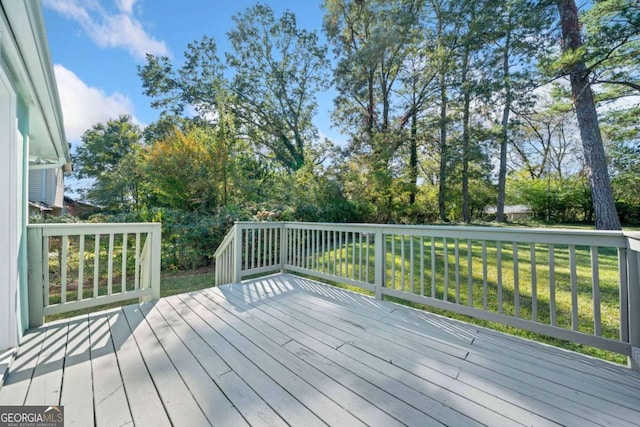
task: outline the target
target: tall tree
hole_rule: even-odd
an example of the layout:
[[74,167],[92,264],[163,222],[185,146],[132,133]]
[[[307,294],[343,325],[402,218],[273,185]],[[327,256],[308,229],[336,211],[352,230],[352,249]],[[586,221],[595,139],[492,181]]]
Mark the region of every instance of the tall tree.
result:
[[511,0],[504,2],[490,2],[495,18],[494,23],[488,30],[488,37],[492,42],[487,53],[487,65],[492,72],[493,88],[499,95],[497,99],[501,105],[498,139],[499,153],[498,180],[498,192],[496,220],[505,221],[504,208],[506,199],[507,163],[507,156],[513,130],[513,109],[517,106],[522,110],[533,95],[532,92],[538,84],[535,65],[537,58],[547,53],[551,38],[547,35],[551,22],[551,15],[545,2],[537,2],[529,0]]
[[374,0],[365,2],[345,0],[325,0],[324,5],[325,9],[324,30],[333,45],[337,60],[334,76],[338,94],[335,103],[334,119],[351,135],[351,152],[362,159],[367,158],[367,173],[374,188],[370,193],[373,198],[372,202],[379,210],[378,221],[389,221],[392,212],[393,196],[391,185],[394,175],[392,163],[399,147],[405,140],[398,136],[411,119],[411,113],[399,104],[398,94],[401,87],[403,71],[407,65],[418,34],[418,13],[423,2],[419,0],[398,0],[390,1]]
[[576,111],[584,153],[595,214],[596,228],[606,230],[620,230],[621,226],[613,197],[613,193],[607,168],[607,163],[595,105],[590,83],[590,73],[583,56],[584,52],[578,10],[574,0],[557,0],[563,37],[562,44],[564,71],[568,73],[571,85],[573,101]]
[[[302,168],[306,160],[305,153],[317,137],[317,131],[312,121],[316,108],[316,93],[327,86],[327,70],[326,48],[320,44],[316,33],[298,28],[294,13],[287,11],[278,19],[269,6],[258,4],[233,18],[235,26],[228,34],[232,50],[226,54],[226,64],[218,58],[216,42],[205,36],[201,41],[189,44],[185,56],[185,64],[176,71],[168,58],[148,55],[146,64],[138,69],[146,94],[154,99],[151,106],[182,115],[188,107],[204,118],[218,116],[217,102],[222,99],[231,109],[236,121],[236,131],[256,146],[258,154],[272,158],[286,169],[292,171]],[[231,82],[225,78],[225,72],[231,75]]]
[[259,4],[232,18],[236,26],[228,34],[233,49],[226,54],[227,65],[236,72],[230,87],[236,101],[234,111],[239,123],[239,129],[247,135],[250,140],[268,149],[278,161],[291,170],[299,170],[305,163],[305,155],[312,142],[317,139],[317,131],[312,120],[317,107],[315,96],[317,92],[326,88],[328,76],[326,72],[328,67],[326,47],[320,44],[316,33],[299,28],[294,14],[287,10],[280,18],[276,18],[270,7]]
[[73,158],[75,175],[79,179],[90,179],[90,185],[83,197],[88,200],[101,206],[115,210],[132,210],[139,204],[139,194],[138,187],[141,181],[135,158],[141,142],[141,131],[130,116],[122,115],[115,119],[95,125],[84,133],[81,139],[82,143],[78,148]]

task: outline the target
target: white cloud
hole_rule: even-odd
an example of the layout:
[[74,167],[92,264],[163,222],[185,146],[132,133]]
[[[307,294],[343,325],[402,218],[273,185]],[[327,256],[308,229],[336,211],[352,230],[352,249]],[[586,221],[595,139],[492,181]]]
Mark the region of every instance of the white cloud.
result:
[[147,53],[158,55],[169,55],[169,51],[164,41],[159,41],[145,31],[141,23],[134,15],[134,6],[137,0],[117,0],[118,13],[111,13],[104,9],[98,1],[92,0],[42,0],[45,6],[78,23],[84,31],[100,48],[123,48],[129,51],[132,56],[139,60],[144,59]]
[[117,93],[107,95],[101,89],[89,86],[74,73],[61,65],[55,64],[54,69],[64,117],[66,135],[70,142],[79,142],[83,133],[97,123],[102,123],[121,114],[133,115],[134,108],[130,99],[124,95]]
[[118,9],[122,12],[130,15],[133,13],[133,9],[134,5],[136,2],[136,0],[116,0],[116,2]]

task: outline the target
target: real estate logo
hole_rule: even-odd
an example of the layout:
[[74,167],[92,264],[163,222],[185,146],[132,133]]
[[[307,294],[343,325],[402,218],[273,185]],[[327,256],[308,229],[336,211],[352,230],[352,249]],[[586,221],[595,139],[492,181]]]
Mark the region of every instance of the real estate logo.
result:
[[0,427],[64,427],[64,406],[0,406]]

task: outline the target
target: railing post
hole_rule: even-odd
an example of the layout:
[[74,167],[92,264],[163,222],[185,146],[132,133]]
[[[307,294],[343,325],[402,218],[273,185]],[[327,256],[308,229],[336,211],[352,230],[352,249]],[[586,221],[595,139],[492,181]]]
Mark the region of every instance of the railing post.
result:
[[242,241],[243,229],[240,223],[236,223],[234,229],[233,252],[233,283],[240,283],[242,278]]
[[627,265],[628,311],[629,341],[632,349],[632,353],[628,360],[629,366],[635,370],[640,370],[640,234],[634,233],[634,236],[627,235],[628,248],[627,255]]
[[161,242],[162,224],[154,224],[154,228],[152,232],[151,261],[151,268],[150,275],[152,294],[152,299],[156,300],[160,298],[161,272]]
[[375,261],[374,266],[375,298],[381,300],[382,298],[382,288],[384,285],[386,269],[385,268],[386,253],[385,248],[385,237],[382,228],[377,228],[375,233],[374,242]]
[[29,317],[29,327],[31,328],[39,326],[43,324],[44,312],[44,276],[43,267],[48,260],[48,254],[43,254],[43,229],[39,227],[29,228],[27,229],[28,261],[28,295]]

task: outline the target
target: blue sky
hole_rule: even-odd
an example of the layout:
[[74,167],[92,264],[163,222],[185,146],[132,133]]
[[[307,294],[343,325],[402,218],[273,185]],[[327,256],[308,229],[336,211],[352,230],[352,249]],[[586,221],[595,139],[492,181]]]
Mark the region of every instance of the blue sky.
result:
[[[157,120],[159,112],[150,108],[150,100],[142,94],[142,85],[135,66],[144,64],[144,53],[170,56],[175,63],[181,63],[187,44],[206,35],[215,38],[221,55],[228,47],[226,34],[232,27],[231,17],[255,4],[254,0],[42,0],[45,23],[65,120],[67,139],[74,144],[78,143],[83,132],[97,123],[104,122],[121,114],[130,114],[143,126]],[[288,9],[295,13],[300,27],[310,30],[317,30],[323,42],[321,0],[262,0],[273,8],[277,16]],[[320,132],[335,142],[341,142],[342,137],[338,131],[330,128],[329,111],[332,107],[332,91],[318,95],[319,107],[315,122]]]

